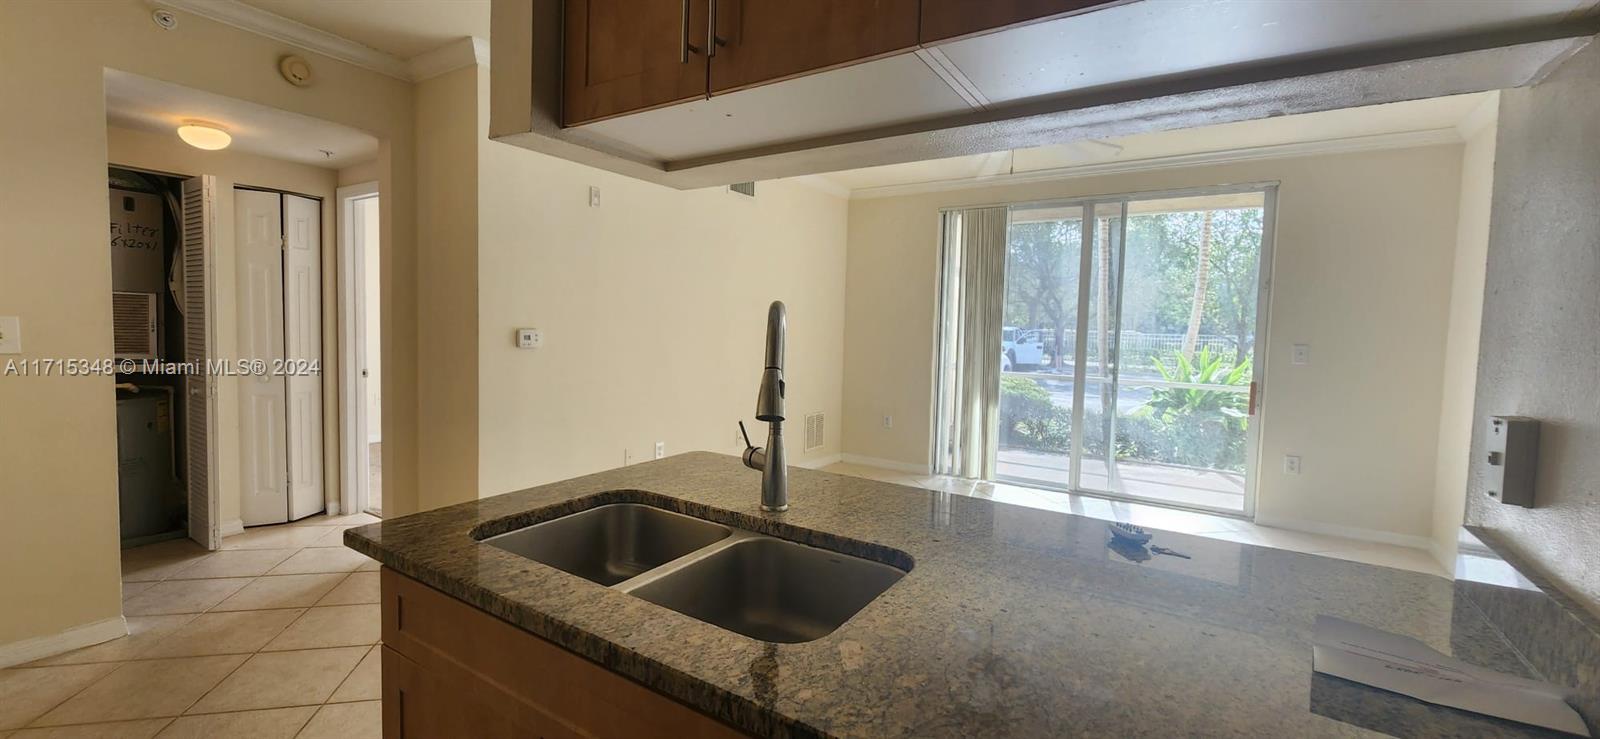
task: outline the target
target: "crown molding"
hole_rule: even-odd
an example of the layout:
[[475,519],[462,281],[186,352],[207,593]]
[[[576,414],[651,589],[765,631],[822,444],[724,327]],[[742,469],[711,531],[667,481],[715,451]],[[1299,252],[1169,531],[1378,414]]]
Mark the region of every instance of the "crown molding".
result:
[[404,60],[344,38],[235,0],[162,0],[151,4],[180,10],[324,55],[372,71],[402,80],[410,81],[410,69]]
[[850,191],[850,199],[871,199],[984,187],[1033,183],[1154,170],[1222,164],[1313,155],[1385,150],[1457,143],[1463,140],[1460,131],[1453,127],[1418,131],[1382,134],[1318,141],[1229,149],[1210,152],[1091,164],[1012,173],[925,182],[858,188]]
[[487,40],[475,37],[463,37],[408,60],[409,79],[418,82],[469,66],[489,66],[489,46]]
[[471,64],[488,65],[488,40],[471,37],[465,37],[415,57],[408,61],[342,37],[235,0],[150,0],[152,6],[179,10],[285,43],[403,81],[418,82]]

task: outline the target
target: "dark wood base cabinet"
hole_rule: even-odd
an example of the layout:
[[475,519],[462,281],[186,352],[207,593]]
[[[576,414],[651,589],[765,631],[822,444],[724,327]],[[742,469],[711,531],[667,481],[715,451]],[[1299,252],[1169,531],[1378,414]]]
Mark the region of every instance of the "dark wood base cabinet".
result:
[[385,739],[459,739],[615,737],[658,737],[718,739],[745,736],[732,728],[473,607],[387,568],[381,571],[383,732]]

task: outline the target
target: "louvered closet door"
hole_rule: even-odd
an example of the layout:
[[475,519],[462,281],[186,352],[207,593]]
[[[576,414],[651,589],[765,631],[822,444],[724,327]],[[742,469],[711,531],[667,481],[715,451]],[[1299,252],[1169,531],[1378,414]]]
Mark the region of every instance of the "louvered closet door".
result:
[[321,202],[313,199],[287,194],[283,196],[284,254],[283,298],[285,321],[285,344],[288,445],[289,494],[289,518],[293,520],[319,513],[324,509],[322,381],[321,374]]
[[[206,300],[207,286],[211,283],[210,264],[215,218],[216,179],[210,175],[186,180],[183,184],[183,252],[184,346],[185,360],[203,368],[210,357],[210,306]],[[213,551],[219,547],[219,526],[214,483],[214,452],[209,441],[212,425],[211,409],[214,398],[214,384],[209,371],[185,376],[188,510],[188,528],[190,539]]]

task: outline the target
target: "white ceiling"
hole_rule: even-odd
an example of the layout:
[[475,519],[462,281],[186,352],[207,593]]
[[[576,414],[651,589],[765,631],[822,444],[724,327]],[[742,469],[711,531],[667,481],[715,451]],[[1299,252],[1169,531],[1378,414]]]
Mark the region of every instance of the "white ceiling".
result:
[[344,38],[402,59],[409,59],[464,37],[489,38],[490,0],[238,0],[243,3]]
[[1364,138],[1421,132],[1440,132],[1439,138],[1458,135],[1454,129],[1496,93],[1478,93],[1232,123],[1101,140],[1079,141],[1058,145],[841,171],[816,176],[835,188],[852,191],[859,196],[880,188],[928,185],[930,189],[943,185],[1019,175],[1053,173],[1070,174],[1074,169],[1119,163],[1156,162],[1174,157],[1255,150],[1289,145],[1359,140]]
[[[105,70],[107,123],[114,126],[176,136],[176,127],[185,120],[196,119],[220,125],[233,136],[232,150],[333,169],[374,159],[380,144],[374,136],[353,128],[261,105],[115,70]],[[330,157],[319,150],[333,152]]]

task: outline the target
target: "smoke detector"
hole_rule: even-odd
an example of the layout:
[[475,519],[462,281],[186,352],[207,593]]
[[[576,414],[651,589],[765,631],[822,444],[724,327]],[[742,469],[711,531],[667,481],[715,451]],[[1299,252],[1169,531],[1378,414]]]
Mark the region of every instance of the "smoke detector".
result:
[[281,58],[279,62],[279,70],[284,79],[294,86],[301,87],[309,86],[312,82],[313,74],[308,61],[297,55],[288,55]]

